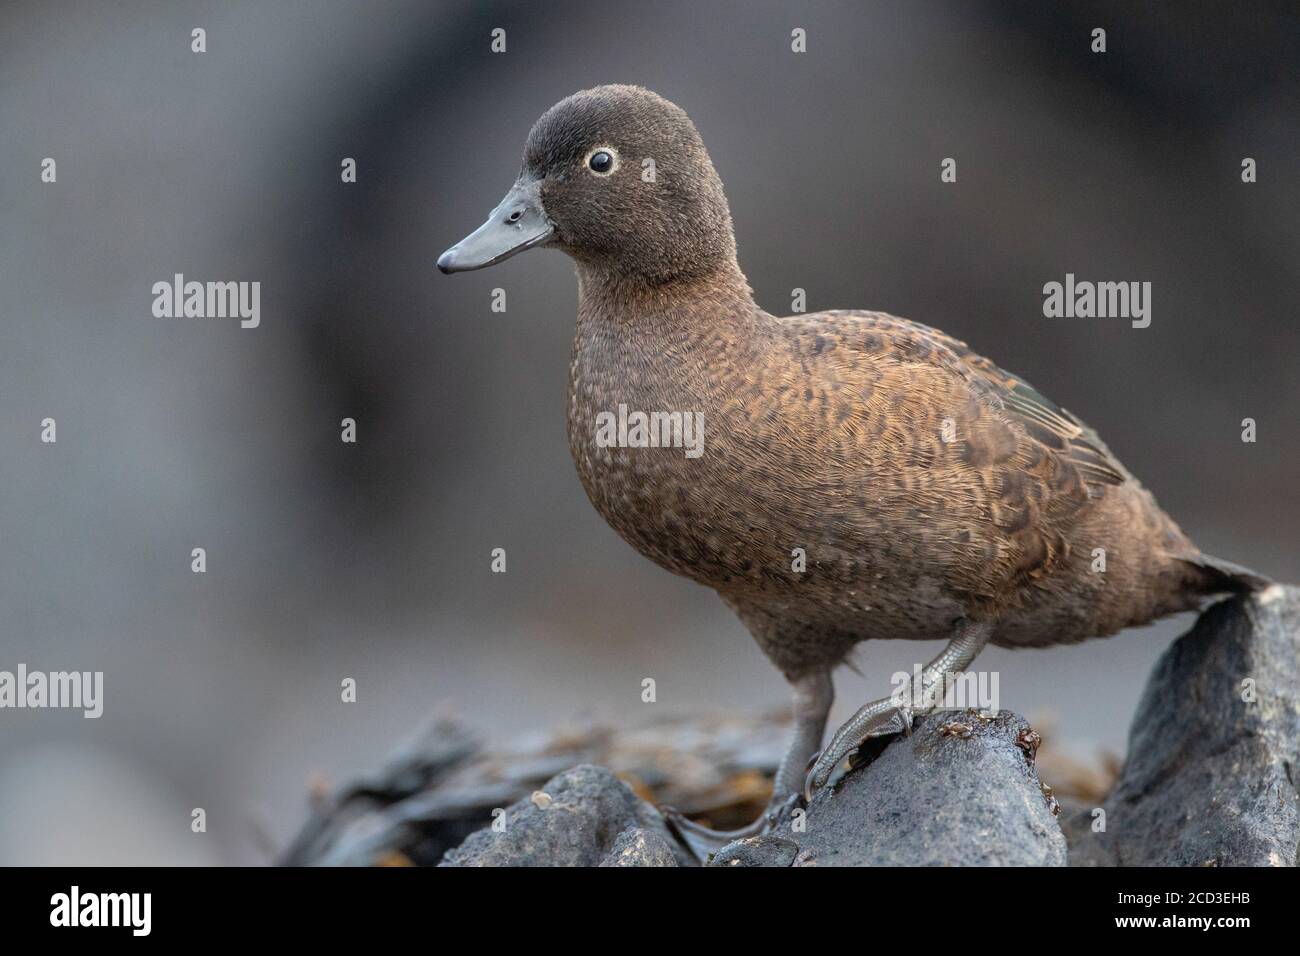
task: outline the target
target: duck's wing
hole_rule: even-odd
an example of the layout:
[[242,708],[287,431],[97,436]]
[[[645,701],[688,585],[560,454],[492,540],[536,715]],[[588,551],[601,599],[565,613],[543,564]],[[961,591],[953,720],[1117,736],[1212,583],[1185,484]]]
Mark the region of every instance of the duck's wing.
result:
[[889,332],[905,347],[908,339],[919,339],[927,341],[942,360],[955,361],[976,378],[984,398],[1002,408],[1023,427],[1028,436],[1075,469],[1086,486],[1095,490],[1133,480],[1130,474],[1108,448],[1095,431],[1076,416],[1047,397],[1019,376],[1004,370],[990,360],[975,352],[964,342],[926,325],[882,313],[854,313],[868,324]]
[[1018,418],[1032,437],[1044,444],[1063,451],[1067,459],[1080,470],[1086,484],[1092,486],[1119,485],[1132,477],[1110,451],[1095,431],[1074,415],[1048,398],[1023,379],[1002,369],[986,358],[972,351],[965,343],[944,335],[957,355],[988,382],[1005,408]]
[[[882,497],[894,495],[883,508],[888,513],[930,515],[934,526],[926,532],[937,543],[931,561],[952,560],[951,573],[965,591],[995,598],[1015,586],[1050,575],[1081,541],[1076,531],[1114,491],[1135,498],[1142,490],[1091,429],[1022,379],[1001,369],[958,340],[930,327],[881,313],[831,312],[792,318],[791,327],[803,344],[805,365],[820,361],[832,365],[841,381],[869,386],[858,429],[878,436],[867,465]],[[839,348],[860,355],[851,362],[835,355]],[[955,430],[955,441],[941,438],[946,422]]]

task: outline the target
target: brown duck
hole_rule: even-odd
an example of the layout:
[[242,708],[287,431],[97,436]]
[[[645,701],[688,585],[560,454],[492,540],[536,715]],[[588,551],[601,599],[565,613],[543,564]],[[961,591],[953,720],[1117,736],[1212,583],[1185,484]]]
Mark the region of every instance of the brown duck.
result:
[[[646,89],[618,85],[578,92],[547,110],[528,135],[520,177],[483,226],[439,257],[445,273],[488,267],[532,246],[561,249],[576,261],[580,303],[570,372],[568,431],[571,452],[590,501],[621,536],[656,564],[715,589],[793,686],[795,733],[776,776],[772,808],[748,833],[770,823],[806,789],[824,786],[842,760],[869,737],[908,731],[922,695],[897,695],[862,706],[817,757],[833,695],[831,673],[862,640],[951,638],[948,647],[920,673],[921,693],[968,666],[984,646],[1029,647],[1078,642],[1196,607],[1208,594],[1263,588],[1265,579],[1200,552],[1088,426],[1023,381],[937,329],[875,311],[833,311],[779,318],[759,308],[737,263],[732,222],[722,185],[694,125],[681,109]],[[677,820],[698,849],[731,837]]]

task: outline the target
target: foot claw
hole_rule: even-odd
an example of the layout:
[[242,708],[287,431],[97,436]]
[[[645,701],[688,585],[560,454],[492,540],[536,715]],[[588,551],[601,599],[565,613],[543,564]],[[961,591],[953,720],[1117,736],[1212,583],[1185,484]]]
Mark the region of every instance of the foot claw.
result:
[[795,792],[790,794],[779,804],[774,801],[769,807],[765,814],[766,826],[764,832],[773,832],[784,817],[803,802],[802,794]]
[[834,771],[844,759],[854,752],[868,739],[899,734],[910,736],[912,721],[912,708],[906,703],[890,697],[867,704],[841,727],[826,750],[817,755],[805,780],[805,799],[811,802],[813,793],[826,785]]
[[819,750],[812,755],[805,768],[805,779],[804,783],[803,796],[805,803],[811,803],[814,793],[817,788],[814,784],[814,777],[813,773],[819,762],[823,752]]

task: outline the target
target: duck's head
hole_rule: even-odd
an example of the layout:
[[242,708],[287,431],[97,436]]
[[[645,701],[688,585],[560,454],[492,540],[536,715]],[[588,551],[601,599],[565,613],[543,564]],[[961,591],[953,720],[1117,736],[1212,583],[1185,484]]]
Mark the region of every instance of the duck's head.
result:
[[481,227],[442,254],[437,264],[445,274],[491,266],[529,248],[544,246],[561,249],[586,268],[653,284],[704,275],[734,263],[735,251],[731,220],[722,185],[696,129],[683,110],[654,93],[635,86],[610,85],[575,93],[547,110],[535,124],[526,143],[522,169],[517,181]]

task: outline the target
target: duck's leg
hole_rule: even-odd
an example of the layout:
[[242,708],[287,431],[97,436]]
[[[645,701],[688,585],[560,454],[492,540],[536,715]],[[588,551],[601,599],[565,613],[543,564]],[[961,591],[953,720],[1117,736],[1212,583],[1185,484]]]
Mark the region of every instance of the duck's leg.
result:
[[689,820],[672,808],[663,808],[665,816],[673,829],[701,862],[705,862],[709,855],[734,840],[763,833],[775,825],[788,806],[800,798],[808,765],[820,746],[834,694],[830,671],[823,669],[792,680],[794,729],[791,740],[779,765],[775,779],[772,799],[763,814],[748,826],[732,831],[717,831]]
[[910,732],[913,716],[927,714],[934,710],[938,701],[934,695],[935,689],[947,676],[964,670],[987,644],[992,632],[992,625],[962,620],[957,623],[954,635],[945,649],[921,671],[919,688],[915,687],[915,679],[891,697],[867,703],[839,728],[808,774],[805,786],[805,797],[810,800],[813,791],[824,786],[839,763],[869,738]]

